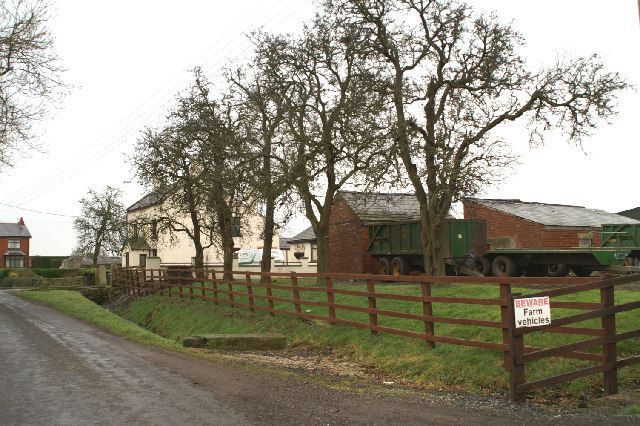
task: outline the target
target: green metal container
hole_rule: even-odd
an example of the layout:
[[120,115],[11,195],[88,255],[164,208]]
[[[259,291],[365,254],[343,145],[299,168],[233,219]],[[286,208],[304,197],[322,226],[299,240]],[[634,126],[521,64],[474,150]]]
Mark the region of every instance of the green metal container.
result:
[[[421,224],[417,222],[404,222],[402,223],[389,223],[373,224],[369,226],[369,250],[374,257],[390,256],[413,256],[417,262],[422,256],[421,233]],[[445,257],[449,259],[463,259],[470,256],[483,256],[486,252],[486,226],[484,221],[476,220],[466,220],[450,219],[445,222],[442,233]]]
[[601,239],[601,247],[622,248],[640,248],[640,224],[602,224]]

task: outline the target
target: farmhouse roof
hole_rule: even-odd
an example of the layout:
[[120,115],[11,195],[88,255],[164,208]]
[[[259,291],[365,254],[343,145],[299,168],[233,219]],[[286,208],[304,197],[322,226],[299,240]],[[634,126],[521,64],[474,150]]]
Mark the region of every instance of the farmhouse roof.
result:
[[160,203],[169,189],[165,187],[151,191],[133,204],[127,208],[127,212],[129,212],[142,209],[156,205]]
[[314,232],[312,227],[310,225],[310,227],[292,237],[287,240],[289,244],[297,242],[303,242],[316,241],[316,236]]
[[19,222],[11,223],[0,223],[0,237],[17,237],[30,238],[32,237],[28,229],[24,223],[21,218]]
[[515,216],[547,226],[574,227],[590,227],[597,228],[604,224],[640,224],[640,221],[606,211],[579,206],[556,204],[549,204],[537,202],[525,202],[518,199],[488,199],[468,198],[465,200],[478,204]]
[[338,194],[364,223],[407,221],[420,219],[420,209],[417,197],[412,193],[368,193],[348,191],[339,191]]

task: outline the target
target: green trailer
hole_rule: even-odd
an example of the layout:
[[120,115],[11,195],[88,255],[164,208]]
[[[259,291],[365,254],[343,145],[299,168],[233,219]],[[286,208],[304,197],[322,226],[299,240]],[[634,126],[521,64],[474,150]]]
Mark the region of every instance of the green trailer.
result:
[[[421,239],[421,223],[413,222],[378,223],[369,225],[369,250],[372,256],[377,259],[377,273],[384,274],[403,275],[415,270],[422,270],[424,266]],[[480,257],[486,254],[486,227],[484,221],[474,220],[449,219],[444,223],[442,239],[444,246],[445,260],[448,266],[452,268],[465,263],[467,259]]]
[[[613,224],[603,225],[600,247],[552,248],[495,248],[487,243],[485,222],[477,219],[469,220],[449,219],[443,228],[442,240],[444,245],[445,261],[449,271],[458,274],[494,275],[499,276],[567,276],[571,270],[578,276],[590,276],[594,271],[621,270],[625,268],[629,272],[640,272],[640,225],[619,225]],[[422,270],[424,265],[421,242],[421,226],[418,221],[406,222],[382,223],[369,225],[369,250],[372,256],[377,259],[377,273],[399,275]]]

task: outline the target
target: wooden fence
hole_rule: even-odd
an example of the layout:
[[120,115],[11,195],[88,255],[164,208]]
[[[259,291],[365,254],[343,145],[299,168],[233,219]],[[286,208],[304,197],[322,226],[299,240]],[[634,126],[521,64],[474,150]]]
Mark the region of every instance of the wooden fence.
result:
[[[505,366],[510,372],[513,401],[522,401],[529,390],[605,371],[605,380],[615,380],[615,369],[635,362],[636,357],[630,360],[614,361],[610,351],[616,341],[637,336],[637,332],[615,335],[615,312],[639,308],[640,301],[616,307],[610,305],[616,285],[640,280],[636,277],[609,278],[601,277],[577,278],[469,277],[407,276],[395,277],[374,275],[329,273],[317,274],[234,272],[232,277],[223,277],[221,272],[210,270],[149,270],[129,268],[118,270],[116,274],[117,283],[126,293],[139,295],[158,294],[163,296],[196,299],[257,311],[263,311],[271,315],[288,315],[303,319],[318,320],[368,330],[373,334],[386,333],[424,340],[430,348],[438,343],[453,344],[502,351]],[[513,302],[520,295],[511,293],[513,286],[543,286],[562,287],[545,291],[539,294],[556,296],[596,289],[607,292],[601,302],[552,301],[550,307],[588,311],[555,321],[549,326],[525,329],[515,329]],[[597,368],[530,383],[525,382],[525,362],[550,356],[597,362],[601,364]],[[446,297],[432,295],[433,284],[481,284],[499,287],[499,298]],[[499,320],[446,317],[433,315],[433,303],[494,306]],[[598,337],[583,344],[566,345],[552,349],[524,345],[524,335],[536,331]],[[502,337],[500,342],[467,339],[448,335],[436,329],[435,324],[449,324],[500,329]],[[417,321],[422,324],[421,330],[393,327],[379,324],[381,318],[399,318]],[[390,300],[407,302],[418,309],[387,310],[378,305]],[[603,328],[592,328],[571,326],[574,322],[603,317]],[[419,288],[419,295],[395,293],[388,291],[396,285],[415,286]],[[363,313],[366,320],[360,321],[336,315],[339,311]],[[582,350],[602,343],[607,349],[603,355]],[[349,296],[364,303],[349,304],[336,302],[336,297]],[[307,307],[322,308],[326,314],[313,312]],[[308,281],[303,286],[299,283],[304,279]],[[608,386],[610,392],[616,386]]]

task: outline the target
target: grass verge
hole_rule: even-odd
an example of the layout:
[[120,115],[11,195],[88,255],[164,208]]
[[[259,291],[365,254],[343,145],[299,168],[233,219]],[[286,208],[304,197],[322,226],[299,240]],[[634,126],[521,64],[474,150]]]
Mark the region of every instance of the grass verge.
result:
[[[423,341],[406,337],[384,334],[372,336],[369,331],[300,320],[286,316],[270,316],[262,312],[253,313],[243,308],[233,308],[189,298],[190,293],[186,288],[181,298],[174,288],[173,298],[158,295],[143,297],[121,312],[125,317],[159,334],[172,339],[199,334],[272,332],[287,334],[289,347],[303,351],[310,349],[347,357],[385,377],[429,388],[504,394],[508,391],[508,375],[502,364],[502,353],[496,351],[444,344],[438,344],[435,349],[428,349]],[[555,400],[559,398],[577,398],[585,394],[598,395],[601,387],[601,374],[538,392],[536,396],[541,400]],[[500,320],[500,310],[495,306],[433,303],[434,316]],[[532,363],[527,366],[527,380],[534,380],[593,365],[584,361],[553,358]],[[501,342],[501,329],[449,324],[436,324],[436,334],[481,341]],[[432,292],[436,296],[461,296],[479,298],[498,298],[498,290],[496,286],[476,285],[435,285]],[[525,339],[528,346],[552,347],[588,338],[551,333],[537,333]],[[420,303],[378,299],[378,309],[420,314],[422,308]],[[379,316],[379,325],[414,331],[422,332],[424,325],[419,321]],[[640,318],[635,311],[617,314],[617,330],[621,332],[640,328]],[[640,366],[619,370],[620,387],[634,388],[640,382]],[[419,295],[420,291],[415,285],[375,285],[378,292]],[[640,341],[635,339],[618,344],[619,357],[640,354]],[[367,298],[346,295],[336,295],[336,304],[367,306]],[[599,292],[593,291],[555,299],[594,302],[599,301]],[[369,317],[366,313],[337,310],[337,317],[366,323]],[[618,290],[615,295],[619,303],[640,299],[640,292]],[[313,301],[326,300],[326,294],[319,292],[304,292],[302,299]],[[327,308],[303,304],[304,311],[325,316]],[[574,309],[554,309],[555,318],[577,313]],[[275,309],[294,310],[291,303],[275,301]],[[577,324],[584,327],[599,327],[599,319]],[[289,292],[274,290],[275,297],[291,297]],[[356,284],[347,284],[349,289],[363,291],[366,287]],[[530,289],[513,289],[524,294],[538,291]],[[248,303],[243,297],[236,295],[235,302]],[[265,299],[256,299],[256,303],[265,305]],[[260,295],[262,289],[256,288],[253,295]],[[211,296],[211,289],[206,288],[207,296]],[[196,297],[201,293],[198,288],[194,293]],[[243,286],[238,281],[233,288]],[[314,286],[312,282],[300,285]]]

